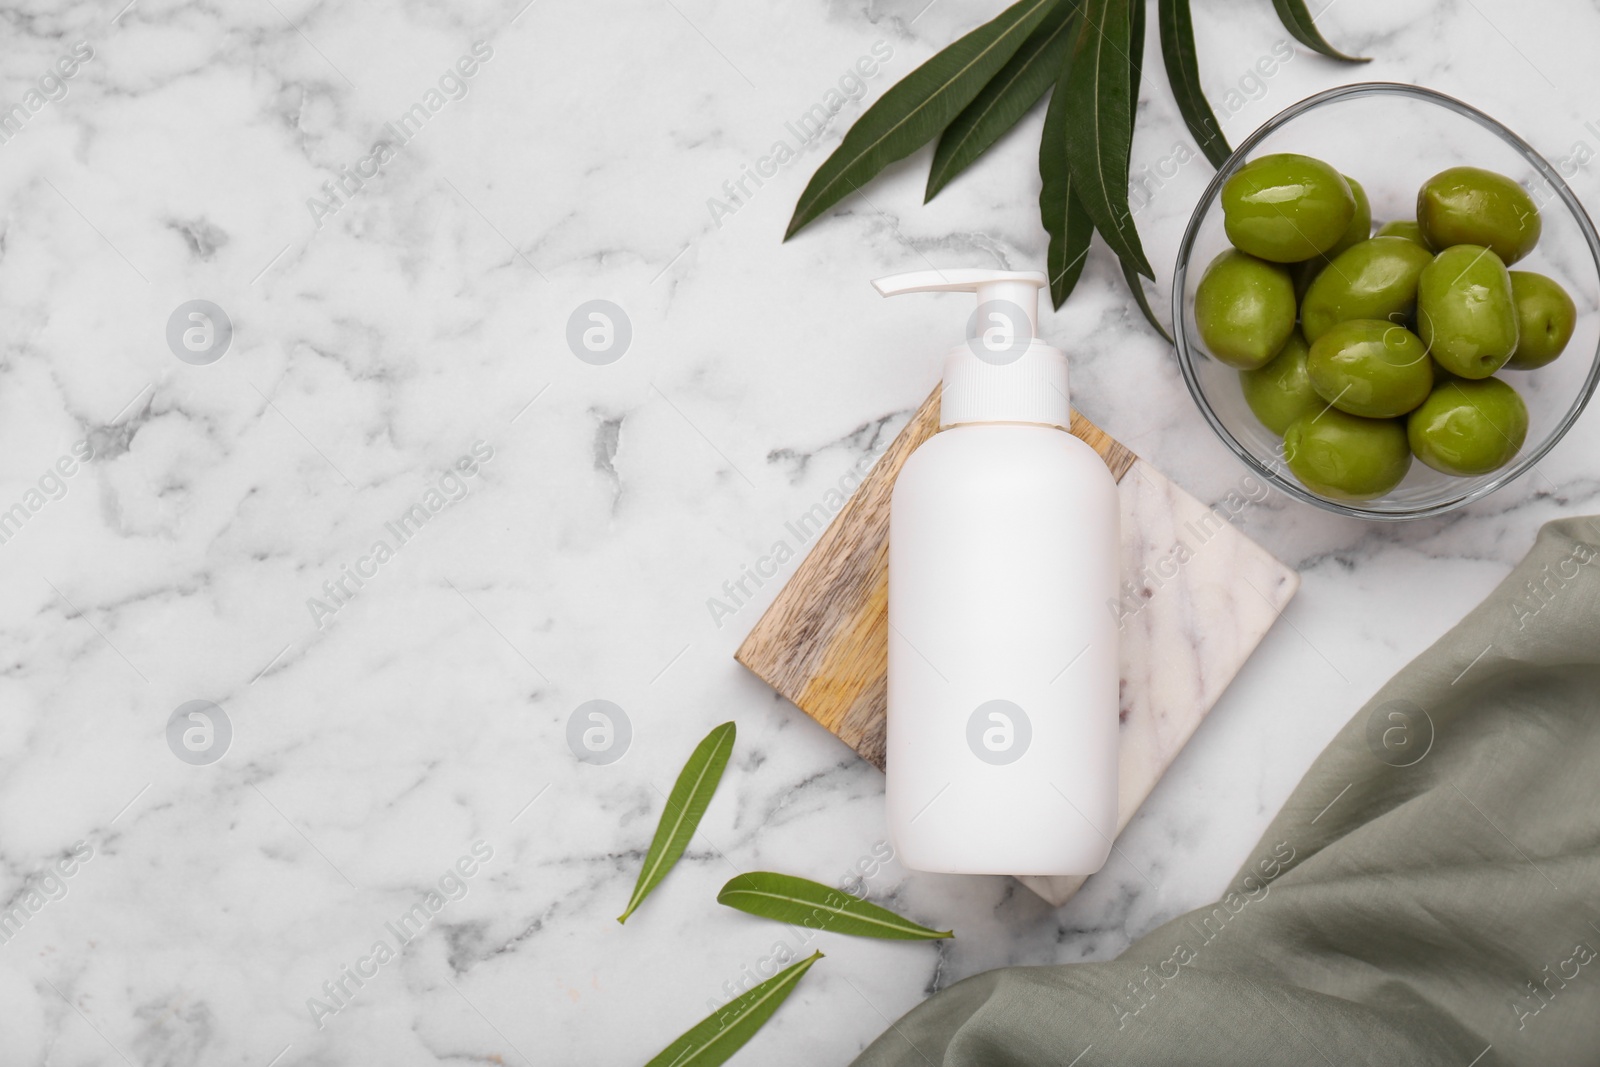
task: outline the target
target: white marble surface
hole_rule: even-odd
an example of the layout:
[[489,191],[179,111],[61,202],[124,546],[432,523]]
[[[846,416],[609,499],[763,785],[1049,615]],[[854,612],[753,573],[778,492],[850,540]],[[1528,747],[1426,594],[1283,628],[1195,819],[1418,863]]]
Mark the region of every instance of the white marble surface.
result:
[[[1547,518],[1599,509],[1594,413],[1528,479],[1460,514],[1397,528],[1338,521],[1274,495],[1238,516],[1241,527],[1303,573],[1302,591],[1120,841],[1132,865],[1114,863],[1058,913],[1009,880],[912,876],[873,851],[884,835],[879,774],[736,666],[730,654],[775,584],[716,625],[707,606],[927,393],[960,299],[881,302],[867,279],[933,264],[1038,266],[1034,115],[987,160],[922,208],[922,155],[785,247],[778,241],[795,197],[844,120],[719,221],[706,206],[880,40],[893,52],[865,89],[872,97],[999,4],[741,5],[694,0],[383,5],[285,0],[228,5],[7,3],[2,100],[19,102],[81,40],[93,53],[0,143],[0,511],[22,502],[27,517],[0,548],[0,902],[33,910],[0,947],[0,1058],[6,1064],[641,1063],[795,934],[715,905],[716,888],[736,870],[777,868],[836,883],[861,862],[874,898],[960,933],[944,946],[816,938],[827,955],[740,1063],[841,1063],[931,990],[992,965],[1108,958],[1149,927],[1216,894],[1314,755],[1362,699],[1493,586]],[[1234,139],[1304,94],[1359,77],[1419,81],[1462,96],[1516,127],[1551,158],[1594,148],[1597,11],[1556,0],[1338,0],[1321,20],[1334,40],[1381,58],[1358,71],[1296,51],[1252,99],[1225,97],[1284,36],[1264,2],[1233,0],[1197,14],[1204,78]],[[1142,327],[1101,248],[1066,313],[1048,317],[1047,334],[1076,354],[1075,397],[1085,412],[1205,501],[1223,497],[1243,473],[1198,417],[1166,348]],[[732,717],[741,727],[735,759],[689,858],[624,928],[615,923],[677,764],[708,727]],[[316,225],[306,201],[351,166],[479,40],[493,52],[364,188]],[[443,879],[450,899],[319,1028],[307,1006]],[[634,724],[631,750],[610,766],[579,764],[564,740],[572,709],[596,697],[622,705]],[[225,358],[206,367],[176,360],[163,335],[175,307],[200,297],[225,308],[236,330]],[[1208,167],[1197,157],[1138,216],[1162,282]],[[620,361],[593,367],[567,350],[567,317],[592,298],[624,307],[634,336]],[[234,736],[220,762],[191,767],[168,750],[167,718],[191,699],[225,708]],[[1151,39],[1134,163],[1156,165],[1185,142]],[[368,549],[440,484],[456,496],[374,571]],[[372,576],[319,627],[306,603],[350,565]],[[478,442],[493,455],[459,482],[448,471]],[[1572,179],[1580,197],[1600,197],[1593,163]]]

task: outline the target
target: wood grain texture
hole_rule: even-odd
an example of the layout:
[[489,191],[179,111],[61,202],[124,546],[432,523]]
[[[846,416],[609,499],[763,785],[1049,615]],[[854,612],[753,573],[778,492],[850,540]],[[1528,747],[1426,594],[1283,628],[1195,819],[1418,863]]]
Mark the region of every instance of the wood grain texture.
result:
[[[890,496],[896,476],[912,452],[939,429],[939,391],[936,387],[862,482],[735,653],[736,659],[881,770],[885,761],[887,640],[887,558]],[[1119,482],[1137,459],[1132,452],[1074,410],[1071,431],[1095,449]]]

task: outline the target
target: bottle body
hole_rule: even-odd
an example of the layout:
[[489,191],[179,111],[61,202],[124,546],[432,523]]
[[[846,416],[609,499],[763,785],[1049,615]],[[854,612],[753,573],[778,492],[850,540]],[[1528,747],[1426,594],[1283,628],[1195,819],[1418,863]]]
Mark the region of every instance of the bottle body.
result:
[[892,494],[889,557],[887,804],[890,833],[901,861],[913,869],[957,873],[1084,875],[1102,867],[1117,829],[1119,669],[1115,615],[1119,555],[1116,482],[1095,450],[1063,430],[1031,423],[979,423],[955,426],[931,437],[906,461]]

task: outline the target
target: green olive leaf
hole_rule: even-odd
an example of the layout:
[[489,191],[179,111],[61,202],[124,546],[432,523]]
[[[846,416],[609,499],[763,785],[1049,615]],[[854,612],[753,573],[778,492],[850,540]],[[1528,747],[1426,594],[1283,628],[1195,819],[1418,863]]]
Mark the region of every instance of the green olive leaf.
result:
[[[1141,85],[1143,56],[1146,24],[1146,0],[1131,0],[1129,11],[1130,28],[1129,39],[1130,77],[1130,97],[1132,107],[1136,109]],[[1173,343],[1171,338],[1151,309],[1138,272],[1128,259],[1119,257],[1119,263],[1124,279],[1144,317],[1169,344]]]
[[699,824],[721,780],[736,737],[736,724],[731,721],[717,726],[698,744],[680,773],[670,793],[629,902],[617,921],[623,923],[662,880],[681,856]]
[[1098,230],[1119,258],[1132,264],[1144,276],[1153,277],[1129,210],[1129,162],[1136,100],[1133,95],[1136,65],[1131,53],[1133,31],[1142,27],[1142,19],[1130,10],[1130,0],[1085,0],[1083,20],[1070,67],[1066,72],[1064,102],[1069,117],[1066,126],[1068,162],[1072,175],[1074,195],[1078,197]]
[[1063,87],[1071,55],[1063,58],[1063,66],[1046,112],[1039,154],[1039,168],[1042,182],[1039,203],[1042,222],[1049,238],[1046,263],[1053,308],[1059,309],[1073,290],[1081,274],[1094,230],[1093,222],[1073,191],[1065,128],[1068,118]]
[[1175,344],[1172,337],[1154,313],[1144,290],[1142,281],[1136,270],[1127,261],[1122,261],[1121,266],[1123,277],[1145,319],[1168,344]]
[[1130,93],[1131,107],[1136,113],[1141,85],[1146,16],[1146,4],[1141,0],[1131,0],[1129,7],[1129,44],[1128,53],[1131,67],[1130,80]]
[[1201,150],[1214,167],[1220,168],[1232,152],[1204,95],[1200,83],[1189,0],[1158,0],[1157,9],[1160,41],[1167,78],[1185,123]]
[[958,39],[893,86],[854,123],[838,147],[816,171],[800,197],[783,239],[787,240],[853,190],[873,179],[885,166],[916,151],[948,126],[999,72],[1059,0],[1019,0],[995,18]]
[[1054,7],[1006,64],[944,131],[935,149],[924,200],[931,200],[946,184],[992,146],[1005,133],[1049,90],[1073,41],[1079,10],[1077,0],[1071,0]]
[[1283,25],[1295,39],[1310,49],[1328,57],[1347,62],[1369,62],[1370,58],[1352,56],[1335,49],[1323,36],[1317,28],[1304,0],[1273,0],[1274,7]]
[[649,1061],[646,1067],[713,1067],[723,1063],[753,1037],[783,1002],[812,965],[824,955],[819,951],[779,972],[727,1003],[680,1036]]
[[913,922],[870,902],[808,879],[771,872],[752,872],[731,878],[718,894],[718,902],[747,913],[809,928],[854,936],[901,940],[932,940],[954,937],[953,931],[936,931]]

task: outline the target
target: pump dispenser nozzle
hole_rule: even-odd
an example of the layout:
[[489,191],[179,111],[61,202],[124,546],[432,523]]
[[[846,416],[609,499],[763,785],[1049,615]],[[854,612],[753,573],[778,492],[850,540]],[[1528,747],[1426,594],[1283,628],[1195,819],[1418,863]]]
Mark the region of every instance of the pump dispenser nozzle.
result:
[[1038,292],[1049,285],[1043,272],[1018,272],[968,268],[911,272],[878,279],[872,284],[883,297],[918,292],[973,292],[978,298],[977,308],[969,320],[965,343],[951,349],[946,359],[941,404],[941,427],[978,422],[1019,422],[1070,427],[1070,413],[1066,356],[1038,339]]

